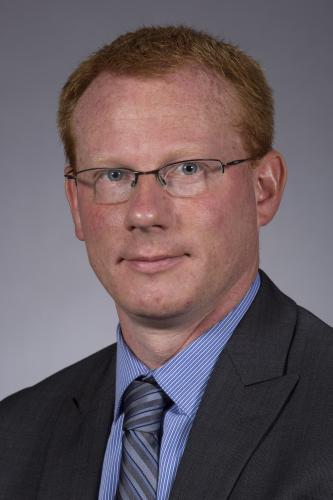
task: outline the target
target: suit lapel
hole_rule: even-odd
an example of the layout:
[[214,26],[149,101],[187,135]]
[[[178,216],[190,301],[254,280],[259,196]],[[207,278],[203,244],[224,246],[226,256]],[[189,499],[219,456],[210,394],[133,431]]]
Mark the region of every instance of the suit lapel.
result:
[[296,308],[294,303],[280,292],[265,275],[261,273],[262,284],[254,302],[234,333],[227,346],[221,355],[214,369],[192,427],[188,442],[181,461],[170,499],[201,499],[227,499],[251,456],[274,424],[296,385],[298,380],[297,374],[286,374],[288,352],[296,321]]
[[77,380],[77,386],[84,385],[82,390],[76,388],[69,396],[65,398],[51,438],[49,444],[38,499],[43,500],[55,500],[61,498],[75,500],[89,500],[97,498],[104,454],[113,418],[115,385],[115,347],[106,350],[103,359],[99,358],[85,374],[85,381]]

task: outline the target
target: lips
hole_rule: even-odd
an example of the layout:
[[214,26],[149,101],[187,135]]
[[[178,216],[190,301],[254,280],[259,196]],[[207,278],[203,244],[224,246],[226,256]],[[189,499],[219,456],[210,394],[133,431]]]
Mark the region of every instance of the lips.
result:
[[121,260],[122,262],[133,270],[140,272],[146,273],[150,274],[167,270],[179,264],[182,260],[189,255],[184,254],[178,255],[161,254],[161,255],[146,256],[144,255],[134,255]]
[[175,256],[167,254],[161,254],[163,255],[145,256],[140,255],[127,258],[126,260],[131,261],[136,261],[153,262],[170,258],[175,258],[178,256]]

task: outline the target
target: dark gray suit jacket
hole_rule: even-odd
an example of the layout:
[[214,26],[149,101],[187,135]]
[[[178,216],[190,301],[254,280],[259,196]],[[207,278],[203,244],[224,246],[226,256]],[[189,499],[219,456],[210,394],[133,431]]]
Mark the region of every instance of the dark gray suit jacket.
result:
[[[215,366],[191,431],[170,498],[188,500],[220,499],[243,500],[278,500],[333,499],[333,330],[280,292],[262,272],[262,285],[254,302],[234,333]],[[29,388],[6,399],[0,404],[0,500],[91,500],[97,498],[104,453],[113,417],[116,346],[111,346]]]

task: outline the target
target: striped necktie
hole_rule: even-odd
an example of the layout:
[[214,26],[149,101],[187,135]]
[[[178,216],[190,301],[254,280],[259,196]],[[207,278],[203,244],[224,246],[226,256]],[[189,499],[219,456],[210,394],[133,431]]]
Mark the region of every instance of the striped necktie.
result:
[[131,500],[135,499],[154,500],[156,497],[158,474],[159,453],[163,414],[170,400],[164,392],[152,378],[144,380],[134,380],[128,387],[124,393],[122,402],[124,414],[123,429],[123,443],[122,458],[118,488],[116,496],[116,500]]

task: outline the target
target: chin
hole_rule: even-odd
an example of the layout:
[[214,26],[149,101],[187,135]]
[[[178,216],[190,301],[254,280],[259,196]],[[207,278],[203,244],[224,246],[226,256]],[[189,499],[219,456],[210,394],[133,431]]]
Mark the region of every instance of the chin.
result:
[[141,296],[140,304],[126,301],[126,303],[116,302],[118,306],[126,315],[141,321],[158,322],[159,326],[165,322],[166,326],[181,316],[183,316],[188,312],[189,308],[188,304],[182,304],[178,301],[172,300],[164,300],[156,298],[156,297],[152,300],[143,301]]

